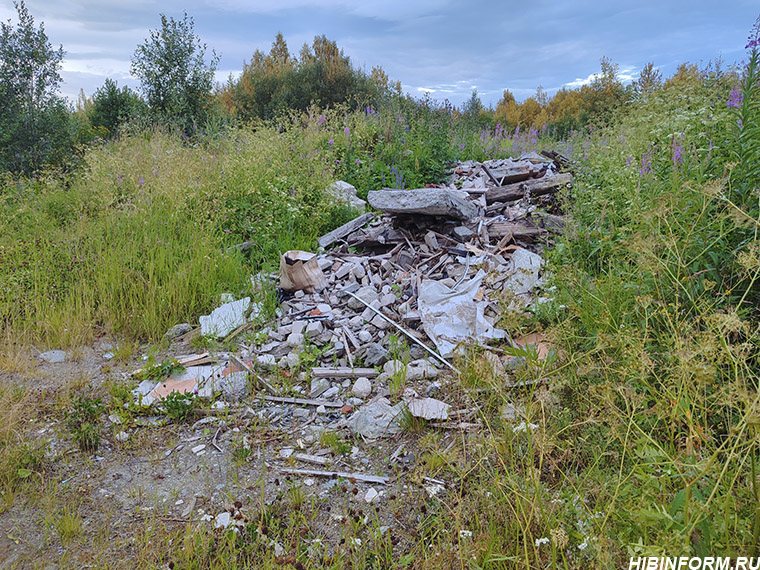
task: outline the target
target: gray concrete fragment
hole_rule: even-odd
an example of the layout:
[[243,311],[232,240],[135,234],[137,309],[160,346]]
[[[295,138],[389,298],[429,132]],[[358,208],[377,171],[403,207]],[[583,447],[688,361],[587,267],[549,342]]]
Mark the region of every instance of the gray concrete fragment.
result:
[[372,388],[371,383],[368,378],[364,377],[359,377],[353,385],[352,392],[356,397],[361,398],[367,398],[371,394]]
[[[369,305],[373,302],[378,300],[378,294],[376,290],[373,286],[363,286],[354,295]],[[350,308],[354,310],[363,310],[365,307],[360,301],[353,297],[349,297],[347,303]]]
[[407,408],[412,416],[422,418],[428,420],[444,420],[448,419],[448,411],[450,405],[433,398],[427,397],[425,398],[415,398],[410,400],[407,404]]
[[372,343],[363,348],[361,354],[364,364],[369,367],[379,366],[387,362],[390,352],[379,343]]
[[50,350],[39,354],[38,358],[42,360],[52,364],[61,363],[65,362],[67,358],[67,353],[62,350]]
[[246,296],[244,299],[225,304],[217,308],[209,315],[200,317],[201,332],[201,336],[223,337],[242,325],[245,324],[245,313],[249,310],[251,298]]
[[192,326],[187,323],[180,323],[170,328],[164,335],[165,339],[172,340],[190,332],[192,330]]
[[230,402],[237,402],[245,398],[249,394],[248,376],[248,372],[235,372],[219,379],[216,383],[216,389],[220,391],[224,400]]
[[327,390],[330,388],[331,384],[328,379],[320,378],[312,379],[311,384],[309,395],[310,398],[316,398],[320,396]]
[[478,214],[478,207],[469,200],[466,193],[443,189],[434,189],[398,190],[369,191],[368,200],[372,207],[385,213],[396,215],[426,215],[446,217],[465,221],[475,218]]
[[398,417],[402,410],[404,404],[398,404],[392,407],[386,398],[379,398],[363,406],[350,417],[347,424],[352,433],[361,435],[366,438],[375,439],[385,436],[392,435],[399,433],[402,429],[398,421]]

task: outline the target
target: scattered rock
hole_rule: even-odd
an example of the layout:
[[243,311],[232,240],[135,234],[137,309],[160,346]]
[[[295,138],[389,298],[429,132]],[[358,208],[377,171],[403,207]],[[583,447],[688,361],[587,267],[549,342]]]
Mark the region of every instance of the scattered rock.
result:
[[398,404],[395,406],[391,406],[389,401],[383,397],[361,406],[348,420],[348,426],[352,433],[361,435],[370,439],[375,439],[389,435],[393,435],[401,431],[401,427],[397,420],[401,412],[403,404]]
[[51,364],[56,364],[65,362],[67,359],[67,352],[62,350],[49,350],[38,355],[38,358]]
[[164,335],[164,337],[169,340],[172,340],[191,332],[193,327],[187,323],[182,323],[172,326]]
[[371,383],[368,378],[364,377],[359,377],[355,382],[352,389],[352,393],[359,398],[367,398],[371,394],[372,388]]
[[414,398],[407,402],[407,406],[409,411],[412,416],[422,418],[428,420],[444,420],[448,419],[448,412],[450,405],[436,399],[427,397],[428,398]]

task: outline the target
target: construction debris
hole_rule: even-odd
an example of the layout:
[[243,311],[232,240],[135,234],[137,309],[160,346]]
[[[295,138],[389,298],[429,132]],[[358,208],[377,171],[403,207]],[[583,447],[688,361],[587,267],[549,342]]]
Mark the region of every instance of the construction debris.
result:
[[[260,407],[249,414],[287,428],[306,420],[318,427],[343,428],[370,440],[400,433],[403,414],[438,422],[449,420],[449,404],[430,397],[407,396],[392,403],[389,388],[393,381],[416,382],[435,379],[442,368],[456,369],[448,360],[460,347],[509,338],[496,324],[505,304],[521,309],[535,302],[542,279],[542,248],[566,223],[552,195],[571,184],[573,176],[557,172],[559,162],[533,154],[521,158],[462,163],[455,168],[447,187],[369,192],[368,203],[383,214],[366,213],[320,238],[321,254],[290,250],[281,257],[279,274],[256,278],[278,280],[282,296],[275,318],[238,343],[235,354],[196,355],[181,362],[186,369],[167,378],[142,382],[135,391],[135,398],[145,405],[161,401],[174,391],[235,402],[246,398],[252,388],[259,397]],[[228,303],[201,319],[201,334],[223,338],[250,325],[249,298]],[[525,360],[487,352],[489,366],[501,375]],[[283,393],[266,378],[275,371],[290,378],[288,393]],[[350,204],[355,192],[343,182],[331,188]],[[404,338],[405,359],[399,360],[399,338]]]

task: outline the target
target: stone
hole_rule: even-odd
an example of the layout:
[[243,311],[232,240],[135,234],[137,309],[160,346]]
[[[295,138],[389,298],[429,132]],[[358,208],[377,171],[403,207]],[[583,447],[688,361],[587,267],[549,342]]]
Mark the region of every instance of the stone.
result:
[[231,521],[231,513],[227,511],[223,511],[225,512],[220,513],[216,516],[215,521],[214,527],[217,529],[226,529],[230,525]]
[[115,439],[120,442],[124,442],[128,440],[130,435],[126,432],[122,430],[115,435]]
[[216,389],[221,391],[223,400],[230,402],[238,402],[247,396],[249,392],[248,379],[248,372],[235,372],[223,377],[216,382]]
[[304,330],[303,337],[308,339],[312,339],[320,335],[324,331],[324,327],[321,321],[310,321]]
[[164,335],[165,339],[172,340],[179,337],[192,331],[192,326],[187,323],[183,323],[172,326]]
[[202,336],[222,337],[226,336],[231,332],[245,323],[245,314],[251,305],[251,300],[249,296],[244,298],[230,303],[224,304],[216,309],[209,315],[199,317]]
[[296,333],[303,334],[308,322],[304,320],[295,320],[290,326],[291,328],[290,333]]
[[364,497],[365,502],[369,504],[370,503],[371,503],[380,497],[380,493],[373,487],[370,487],[367,491]]
[[293,351],[289,353],[285,357],[288,369],[293,369],[297,368],[300,364],[300,352]]
[[364,343],[368,343],[372,341],[372,335],[369,331],[365,330],[360,330],[357,335],[360,342]]
[[305,340],[305,336],[301,333],[294,332],[287,336],[286,344],[290,347],[295,348],[299,348],[303,347]]
[[271,371],[276,368],[277,364],[276,357],[270,354],[262,354],[256,356],[255,360],[257,367],[263,370],[267,371]]
[[390,360],[383,365],[383,371],[387,376],[392,376],[403,371],[407,367],[402,361],[398,360]]
[[347,424],[352,433],[357,434],[370,439],[374,439],[399,433],[402,429],[398,421],[399,415],[401,414],[403,404],[398,404],[392,407],[386,398],[380,398],[362,406],[347,420]]
[[434,232],[429,231],[424,235],[424,240],[426,244],[431,252],[436,252],[440,247],[436,236]]
[[340,202],[344,202],[350,207],[364,213],[366,209],[366,201],[358,198],[356,188],[352,185],[344,181],[337,181],[327,189],[327,193],[333,196]]
[[371,324],[381,330],[385,330],[389,328],[390,325],[387,320],[379,315],[375,314],[375,316],[370,320],[370,324]]
[[409,382],[411,380],[426,379],[424,378],[431,379],[437,377],[438,371],[430,362],[424,359],[419,359],[411,362],[407,365],[406,374],[406,378]]
[[453,229],[453,234],[456,239],[463,242],[469,240],[476,233],[465,226],[458,226]]
[[364,347],[363,346],[361,355],[365,366],[372,367],[384,365],[389,357],[389,351],[379,343],[372,343]]
[[433,398],[427,397],[425,398],[415,398],[410,400],[407,404],[407,408],[412,416],[422,418],[428,420],[444,420],[448,419],[448,411],[450,405]]
[[340,387],[332,386],[326,390],[321,396],[322,398],[326,399],[330,399],[337,395],[340,391]]
[[388,306],[393,304],[399,299],[396,295],[392,293],[388,293],[383,295],[380,299],[380,307]]
[[309,394],[309,398],[316,398],[320,396],[327,390],[331,387],[330,381],[326,379],[322,378],[316,378],[311,380],[311,386]]
[[335,273],[335,279],[342,280],[350,274],[354,267],[354,264],[350,262],[344,262],[338,269]]
[[[373,286],[363,286],[354,295],[369,305],[374,301],[378,301],[378,294],[376,290]],[[362,310],[366,306],[354,297],[349,297],[347,304],[352,310]]]
[[361,264],[356,264],[353,269],[352,272],[353,276],[358,280],[360,280],[366,275],[366,271],[363,265]]
[[445,189],[427,189],[403,190],[392,190],[370,191],[368,195],[368,201],[373,208],[392,215],[420,215],[439,216],[458,220],[467,221],[478,216],[478,207],[470,201],[466,192],[461,192]]
[[39,354],[38,358],[52,364],[62,363],[67,360],[67,353],[62,350],[50,350]]
[[367,398],[371,394],[372,388],[371,383],[368,378],[364,377],[359,377],[355,382],[352,388],[352,392],[356,397],[361,398]]

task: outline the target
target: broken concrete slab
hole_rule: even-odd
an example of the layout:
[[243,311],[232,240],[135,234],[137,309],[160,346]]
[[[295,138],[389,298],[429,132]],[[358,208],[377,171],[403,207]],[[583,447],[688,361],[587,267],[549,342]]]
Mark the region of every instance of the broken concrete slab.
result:
[[387,214],[396,215],[420,215],[437,216],[467,221],[477,217],[479,211],[477,206],[469,200],[467,193],[446,189],[427,188],[412,190],[394,190],[386,189],[378,191],[369,191],[368,200],[372,207]]
[[451,405],[433,398],[428,397],[424,398],[413,398],[407,402],[407,408],[412,416],[422,418],[428,420],[444,420],[448,419],[448,411]]
[[403,408],[403,403],[391,406],[389,401],[385,398],[378,398],[378,399],[368,403],[357,410],[349,419],[347,424],[352,433],[357,434],[370,439],[376,439],[382,437],[399,433],[402,429],[398,421],[399,416]]
[[60,350],[49,350],[38,355],[39,359],[52,364],[62,363],[67,360],[67,355],[66,351]]
[[217,338],[226,336],[231,332],[246,323],[245,315],[251,305],[251,300],[249,296],[245,298],[225,304],[217,308],[209,315],[200,317],[201,333],[202,336],[209,336]]
[[345,203],[350,207],[363,213],[366,208],[366,201],[358,198],[356,188],[351,184],[341,180],[339,180],[327,188],[326,192],[334,197],[339,201]]

